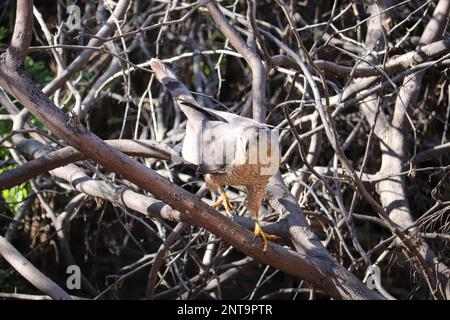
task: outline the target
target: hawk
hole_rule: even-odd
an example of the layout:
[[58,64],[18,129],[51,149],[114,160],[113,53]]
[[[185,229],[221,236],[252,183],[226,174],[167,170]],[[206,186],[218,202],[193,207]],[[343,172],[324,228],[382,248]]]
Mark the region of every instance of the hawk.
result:
[[278,172],[280,160],[280,149],[276,133],[267,126],[254,120],[227,112],[214,110],[199,105],[172,71],[159,60],[154,58],[150,60],[150,65],[159,81],[167,88],[187,118],[186,133],[183,141],[182,152],[183,158],[189,162],[198,165],[198,171],[204,174],[206,186],[211,192],[220,193],[218,201],[213,204],[213,208],[223,205],[228,215],[232,214],[233,207],[224,190],[224,185],[242,186],[246,188],[248,196],[248,207],[255,221],[254,236],[262,238],[264,244],[263,253],[268,250],[268,241],[276,239],[277,237],[264,232],[261,227],[258,217],[259,210],[265,193],[265,189],[271,176]]

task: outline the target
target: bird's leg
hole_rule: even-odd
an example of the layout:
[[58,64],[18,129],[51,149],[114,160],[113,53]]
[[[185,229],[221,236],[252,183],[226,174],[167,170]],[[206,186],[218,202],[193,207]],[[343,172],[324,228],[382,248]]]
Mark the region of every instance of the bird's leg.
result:
[[253,218],[255,222],[254,235],[254,239],[260,236],[263,241],[264,245],[263,250],[264,254],[268,248],[268,240],[275,240],[279,237],[264,232],[260,224],[258,215],[260,206],[264,196],[264,188],[252,188],[247,187],[248,191],[248,206],[252,214]]
[[231,217],[233,212],[233,207],[222,186],[220,186],[219,189],[220,193],[220,197],[219,198],[211,207],[215,209],[216,208],[221,205],[223,205],[227,214],[227,215]]
[[261,237],[261,240],[262,238],[264,245],[263,250],[264,254],[267,250],[268,248],[268,241],[271,240],[275,240],[279,238],[275,235],[272,235],[267,233],[263,231],[259,221],[258,218],[258,213],[254,214],[252,211],[255,222],[255,226],[253,234],[254,234],[254,239],[256,239],[256,237]]

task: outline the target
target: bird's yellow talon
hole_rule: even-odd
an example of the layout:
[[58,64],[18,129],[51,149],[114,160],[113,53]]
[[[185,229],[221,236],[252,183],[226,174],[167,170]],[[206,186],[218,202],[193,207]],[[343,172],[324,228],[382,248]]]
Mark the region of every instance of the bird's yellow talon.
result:
[[261,240],[262,238],[264,244],[263,251],[264,253],[267,252],[268,246],[268,241],[270,240],[274,240],[278,239],[278,237],[274,235],[269,234],[264,232],[261,227],[259,223],[260,222],[255,222],[255,226],[253,234],[254,234],[254,239],[256,239],[256,237],[261,237]]
[[217,201],[213,204],[210,206],[214,209],[216,209],[218,206],[223,205],[227,214],[227,215],[231,217],[233,213],[233,206],[230,201],[228,197],[226,196],[225,192],[221,193],[221,195]]

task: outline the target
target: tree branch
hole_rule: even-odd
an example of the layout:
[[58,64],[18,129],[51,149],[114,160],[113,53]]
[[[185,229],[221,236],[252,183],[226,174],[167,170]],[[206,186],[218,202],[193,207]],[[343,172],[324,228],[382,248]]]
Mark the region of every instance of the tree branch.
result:
[[210,14],[217,26],[234,47],[244,58],[249,65],[252,72],[252,92],[253,114],[253,119],[263,123],[265,122],[266,112],[266,88],[265,84],[266,80],[266,72],[263,64],[257,53],[251,49],[225,17],[220,7],[215,0],[202,0],[203,4],[207,7]]
[[46,276],[35,267],[18,251],[2,236],[0,236],[0,253],[11,266],[28,281],[38,289],[52,298],[56,300],[73,300],[70,296],[52,280]]
[[8,63],[13,67],[21,67],[27,55],[28,51],[31,41],[33,26],[33,9],[32,11],[33,4],[32,0],[16,0],[16,17],[13,34],[10,45],[5,56],[4,57],[9,61]]

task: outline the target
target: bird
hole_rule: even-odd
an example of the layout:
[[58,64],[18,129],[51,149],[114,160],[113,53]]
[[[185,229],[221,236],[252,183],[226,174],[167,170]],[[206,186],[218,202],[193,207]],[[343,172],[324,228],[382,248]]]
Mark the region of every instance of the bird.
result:
[[167,89],[175,100],[187,118],[186,131],[184,138],[181,152],[183,159],[197,166],[197,170],[204,175],[206,187],[213,193],[219,193],[219,199],[210,207],[217,208],[222,205],[228,215],[232,217],[233,207],[224,189],[225,186],[244,186],[247,191],[247,205],[252,215],[255,224],[253,233],[255,238],[260,237],[263,242],[263,252],[267,252],[269,240],[276,240],[277,236],[264,232],[259,221],[259,212],[270,177],[278,172],[281,159],[277,132],[266,125],[255,120],[228,112],[216,110],[202,106],[197,102],[172,70],[159,59],[154,58],[150,59],[150,66],[156,77]]

